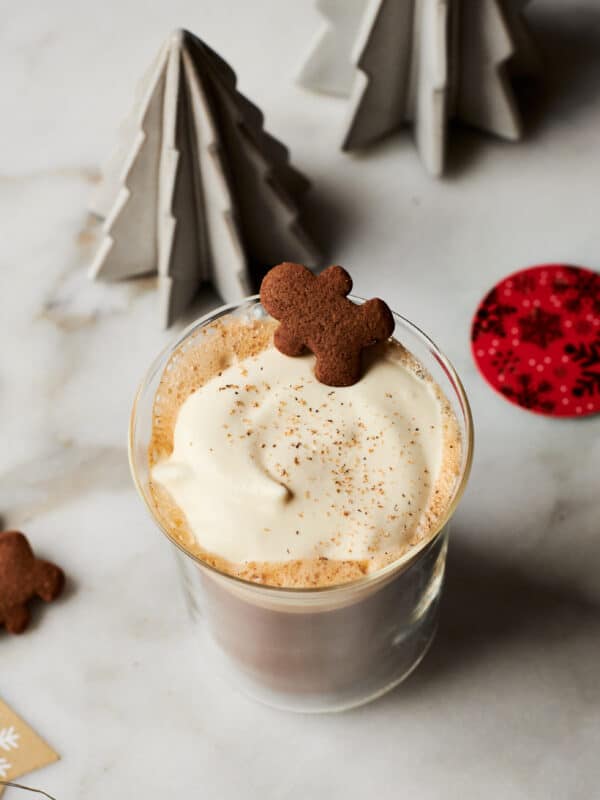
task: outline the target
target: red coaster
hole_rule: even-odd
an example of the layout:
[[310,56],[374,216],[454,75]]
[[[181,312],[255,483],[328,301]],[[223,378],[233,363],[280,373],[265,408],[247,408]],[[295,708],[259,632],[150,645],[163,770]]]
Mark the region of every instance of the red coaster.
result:
[[487,381],[510,401],[536,413],[564,417],[576,417],[600,412],[600,274],[582,268],[560,264],[550,264],[529,268],[510,275],[495,286],[483,300],[473,320],[471,335],[473,355],[480,371]]

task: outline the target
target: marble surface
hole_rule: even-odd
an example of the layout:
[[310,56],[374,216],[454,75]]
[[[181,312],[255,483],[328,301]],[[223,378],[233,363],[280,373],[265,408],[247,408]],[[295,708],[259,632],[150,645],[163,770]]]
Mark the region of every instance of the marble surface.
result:
[[[595,0],[538,0],[529,13],[548,61],[546,89],[527,100],[528,137],[518,145],[463,131],[454,134],[447,179],[435,182],[426,175],[408,136],[395,137],[365,156],[349,157],[335,149],[343,124],[342,102],[305,93],[293,84],[293,75],[319,22],[310,0],[282,3],[275,0],[174,0],[149,4],[136,0],[111,4],[24,0],[4,9],[0,46],[1,151],[0,158],[0,279],[2,350],[0,365],[0,510],[7,526],[26,529],[41,553],[63,565],[70,578],[65,599],[37,614],[34,627],[21,638],[0,635],[0,694],[61,752],[63,761],[27,778],[62,800],[141,797],[276,798],[439,797],[542,800],[596,797],[600,740],[600,581],[600,419],[555,421],[532,415],[506,403],[483,383],[470,360],[468,324],[475,303],[496,279],[523,264],[563,260],[600,269],[598,214],[600,104],[600,8]],[[312,214],[331,259],[351,267],[359,295],[380,294],[440,342],[463,376],[473,405],[478,437],[473,477],[456,518],[440,634],[421,668],[398,691],[368,707],[338,716],[294,716],[265,709],[206,678],[189,631],[170,548],[149,522],[128,478],[125,436],[132,393],[150,359],[175,333],[158,330],[151,280],[110,287],[88,283],[85,273],[94,242],[85,211],[86,200],[139,76],[169,29],[185,25],[213,44],[239,71],[241,88],[265,109],[268,129],[291,145],[296,165],[314,179]],[[196,304],[190,318],[217,302],[207,295]]]

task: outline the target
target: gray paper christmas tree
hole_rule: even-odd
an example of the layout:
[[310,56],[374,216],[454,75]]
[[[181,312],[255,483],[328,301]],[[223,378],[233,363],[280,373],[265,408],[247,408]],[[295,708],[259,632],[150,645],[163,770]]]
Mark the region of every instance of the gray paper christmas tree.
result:
[[168,326],[181,315],[204,282],[211,282],[226,302],[237,302],[253,290],[252,269],[257,265],[264,269],[285,259],[314,264],[318,259],[317,251],[302,227],[298,208],[309,183],[290,166],[287,148],[264,132],[262,113],[237,91],[235,74],[218,55],[188,31],[178,31],[170,37],[138,87],[133,112],[124,124],[117,145],[92,201],[92,210],[103,218],[103,237],[91,268],[92,276],[111,280],[158,272],[162,323]]
[[522,11],[528,0],[351,0],[317,0],[317,6],[327,21],[313,46],[298,79],[303,85],[314,90],[349,96],[348,117],[342,147],[347,150],[364,148],[409,122],[413,124],[417,148],[426,167],[433,175],[443,172],[447,125],[450,118],[457,118],[482,129],[511,140],[521,137],[521,125],[510,81],[511,73],[531,71],[536,61],[530,38],[522,17]]

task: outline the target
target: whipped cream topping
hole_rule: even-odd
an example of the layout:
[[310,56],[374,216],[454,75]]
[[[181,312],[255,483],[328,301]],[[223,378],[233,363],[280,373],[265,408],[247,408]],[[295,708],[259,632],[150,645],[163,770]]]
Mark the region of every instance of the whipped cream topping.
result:
[[444,401],[433,381],[423,376],[400,344],[382,346],[360,381],[351,387],[335,388],[320,384],[313,375],[314,357],[287,358],[272,347],[232,365],[191,393],[180,407],[174,428],[172,454],[152,466],[152,480],[163,486],[184,514],[187,525],[202,549],[232,563],[283,562],[301,559],[362,560],[384,558],[402,551],[426,534],[439,512],[436,484],[444,470],[444,454],[447,447]]

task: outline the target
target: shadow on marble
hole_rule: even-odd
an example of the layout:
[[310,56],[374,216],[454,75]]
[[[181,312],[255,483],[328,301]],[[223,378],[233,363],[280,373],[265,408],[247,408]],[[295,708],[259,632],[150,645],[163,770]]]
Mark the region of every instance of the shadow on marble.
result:
[[528,643],[534,649],[544,649],[560,642],[568,648],[570,640],[592,635],[597,626],[600,609],[575,586],[561,578],[533,574],[527,567],[510,560],[508,556],[497,557],[461,540],[459,530],[453,534],[449,552],[438,634],[429,653],[414,675],[394,693],[401,699],[404,692],[416,693],[435,682],[442,682],[455,671],[477,669],[477,662],[516,644]]
[[[335,253],[353,237],[360,236],[361,214],[354,198],[348,195],[347,189],[337,183],[335,170],[329,168],[321,173],[310,174],[311,184],[302,212],[303,223],[321,254],[321,263],[309,266],[323,267],[336,262]],[[359,193],[361,187],[355,187]]]
[[[497,140],[497,138],[483,131],[471,127],[455,119],[452,123],[452,132],[447,141],[446,163],[444,173],[444,179],[451,180],[462,177],[467,171],[472,170],[483,155],[491,137]],[[507,143],[508,147],[513,143]]]
[[[526,14],[540,56],[541,70],[540,75],[517,78],[513,84],[523,123],[525,145],[541,130],[568,116],[569,120],[575,120],[577,112],[600,100],[600,9],[572,9],[566,2],[562,8],[534,6]],[[444,178],[451,181],[475,167],[482,155],[490,135],[457,121],[453,121],[453,135],[449,137]],[[507,147],[515,146],[510,142],[506,142]]]
[[172,335],[173,342],[179,333],[194,321],[223,305],[224,302],[210,284],[206,284],[201,287],[187,309],[182,313],[177,321],[168,330]]
[[596,9],[573,9],[568,2],[559,7],[545,8],[541,5],[532,7],[527,16],[542,61],[542,73],[539,78],[520,81],[516,86],[517,94],[523,117],[526,137],[534,136],[540,130],[568,117],[570,123],[575,122],[579,111],[583,110],[600,101],[600,6]]

